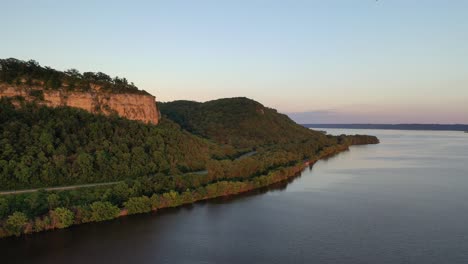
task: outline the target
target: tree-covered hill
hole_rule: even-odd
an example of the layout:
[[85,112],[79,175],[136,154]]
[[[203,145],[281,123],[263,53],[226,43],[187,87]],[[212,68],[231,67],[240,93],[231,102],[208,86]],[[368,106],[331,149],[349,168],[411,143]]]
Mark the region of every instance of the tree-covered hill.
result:
[[298,143],[313,140],[324,143],[327,141],[327,137],[321,133],[306,128],[293,122],[290,118],[253,100],[244,97],[213,100],[203,103],[188,101],[177,101],[165,103],[158,103],[161,113],[191,132],[204,137],[212,139],[221,144],[225,144],[232,145],[239,148],[248,148],[252,149],[257,147],[281,144]]
[[56,186],[122,180],[161,173],[166,175],[206,169],[207,161],[213,158],[221,158],[228,154],[232,155],[232,149],[223,148],[205,139],[192,135],[170,120],[163,119],[159,126],[148,125],[114,116],[110,117],[91,114],[83,110],[66,107],[56,108],[42,107],[32,104],[23,103],[22,107],[15,107],[10,99],[0,99],[0,190],[13,190],[25,188]]

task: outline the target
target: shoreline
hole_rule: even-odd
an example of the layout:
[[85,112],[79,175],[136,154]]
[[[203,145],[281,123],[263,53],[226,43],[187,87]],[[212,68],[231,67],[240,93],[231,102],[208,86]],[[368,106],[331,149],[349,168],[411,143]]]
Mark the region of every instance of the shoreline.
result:
[[[176,206],[160,207],[162,208],[153,209],[149,212],[144,213],[157,212],[155,211],[171,208],[177,208],[179,207],[197,203],[197,202],[206,201],[222,198],[233,197],[233,198],[239,195],[250,193],[277,184],[288,181],[300,175],[306,168],[311,167],[319,161],[332,157],[341,153],[349,150],[350,145],[344,145],[345,147],[339,149],[338,151],[326,154],[317,158],[305,161],[300,164],[292,165],[294,166],[285,167],[285,169],[293,169],[291,174],[277,181],[272,182],[267,185],[238,192],[217,196],[212,197],[208,197],[201,199],[188,203],[183,203]],[[137,214],[128,214],[127,209],[122,209],[119,215],[117,218],[124,216],[135,215]],[[273,173],[277,170],[273,170],[267,174]],[[255,178],[261,177],[266,175],[262,175]],[[139,214],[144,214],[142,213],[136,213]]]
[[[254,192],[273,185],[288,181],[300,175],[303,170],[314,165],[319,161],[339,154],[345,151],[349,151],[349,147],[355,145],[377,144],[379,142],[370,142],[366,143],[360,142],[348,142],[350,143],[337,145],[325,148],[315,158],[298,162],[294,165],[277,168],[263,175],[248,179],[247,181],[236,181],[222,180],[205,186],[204,188],[208,190],[206,195],[194,199],[187,202],[183,202],[172,204],[162,204],[156,207],[152,206],[147,210],[135,212],[130,212],[127,207],[119,208],[118,214],[111,218],[103,221],[113,220],[117,218],[124,217],[135,214],[154,213],[160,210],[185,206],[199,202],[231,197],[234,198],[237,196]],[[33,229],[34,220],[30,220],[24,228],[20,235],[16,234],[16,237],[24,237],[38,233],[53,231],[57,229],[67,228],[89,223],[102,221],[95,221],[75,222],[68,226],[60,228],[56,226],[50,226],[39,231]],[[209,193],[210,187],[214,188],[218,191],[220,189],[225,190],[218,195]],[[0,239],[15,236],[15,234],[0,233]],[[157,195],[164,198],[165,193]],[[183,196],[183,193],[176,193]],[[141,197],[134,197],[137,199]],[[147,199],[150,198],[143,196]]]

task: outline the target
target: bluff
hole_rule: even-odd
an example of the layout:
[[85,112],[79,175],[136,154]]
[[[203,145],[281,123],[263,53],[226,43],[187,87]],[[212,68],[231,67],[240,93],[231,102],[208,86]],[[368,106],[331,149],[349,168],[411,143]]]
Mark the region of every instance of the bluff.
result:
[[47,90],[40,86],[14,85],[4,83],[0,83],[0,97],[11,97],[16,98],[20,97],[28,102],[36,102],[37,104],[52,107],[57,107],[66,106],[83,109],[91,113],[97,113],[107,115],[116,114],[127,119],[140,121],[150,124],[158,124],[159,120],[159,115],[154,96],[150,95],[126,93],[114,93],[103,90],[97,85],[91,85],[91,89],[87,91],[70,91],[65,87],[61,89]]
[[159,114],[154,97],[145,91],[139,89],[125,78],[113,77],[101,72],[87,72],[81,73],[75,69],[70,69],[66,71],[59,71],[48,67],[44,67],[34,60],[26,61],[10,58],[8,59],[0,59],[0,97],[11,97],[28,102],[34,102],[40,105],[55,107],[66,106],[83,109],[91,113],[98,113],[106,115],[116,114],[127,119],[140,121],[150,124],[159,124]]

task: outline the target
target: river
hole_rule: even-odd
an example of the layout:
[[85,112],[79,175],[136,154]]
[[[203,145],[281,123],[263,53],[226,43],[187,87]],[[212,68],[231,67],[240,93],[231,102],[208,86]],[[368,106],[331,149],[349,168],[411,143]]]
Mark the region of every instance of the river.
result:
[[425,263],[468,263],[468,135],[462,132],[326,129],[331,134],[368,134],[378,136],[381,141],[379,145],[358,146],[327,160],[320,161],[311,169],[307,169],[298,177],[290,182],[240,197],[198,203],[194,205],[148,214],[121,218],[109,222],[88,224],[63,230],[0,240],[0,263],[227,263]]

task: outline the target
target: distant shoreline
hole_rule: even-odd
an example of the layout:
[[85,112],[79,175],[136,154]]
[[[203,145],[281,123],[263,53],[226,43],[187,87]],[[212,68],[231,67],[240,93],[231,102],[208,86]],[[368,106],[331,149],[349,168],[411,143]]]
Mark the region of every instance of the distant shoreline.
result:
[[434,131],[462,131],[460,132],[468,131],[468,125],[464,124],[301,124],[308,128],[326,128],[349,129],[373,129],[396,130],[418,130],[423,131],[421,130]]

